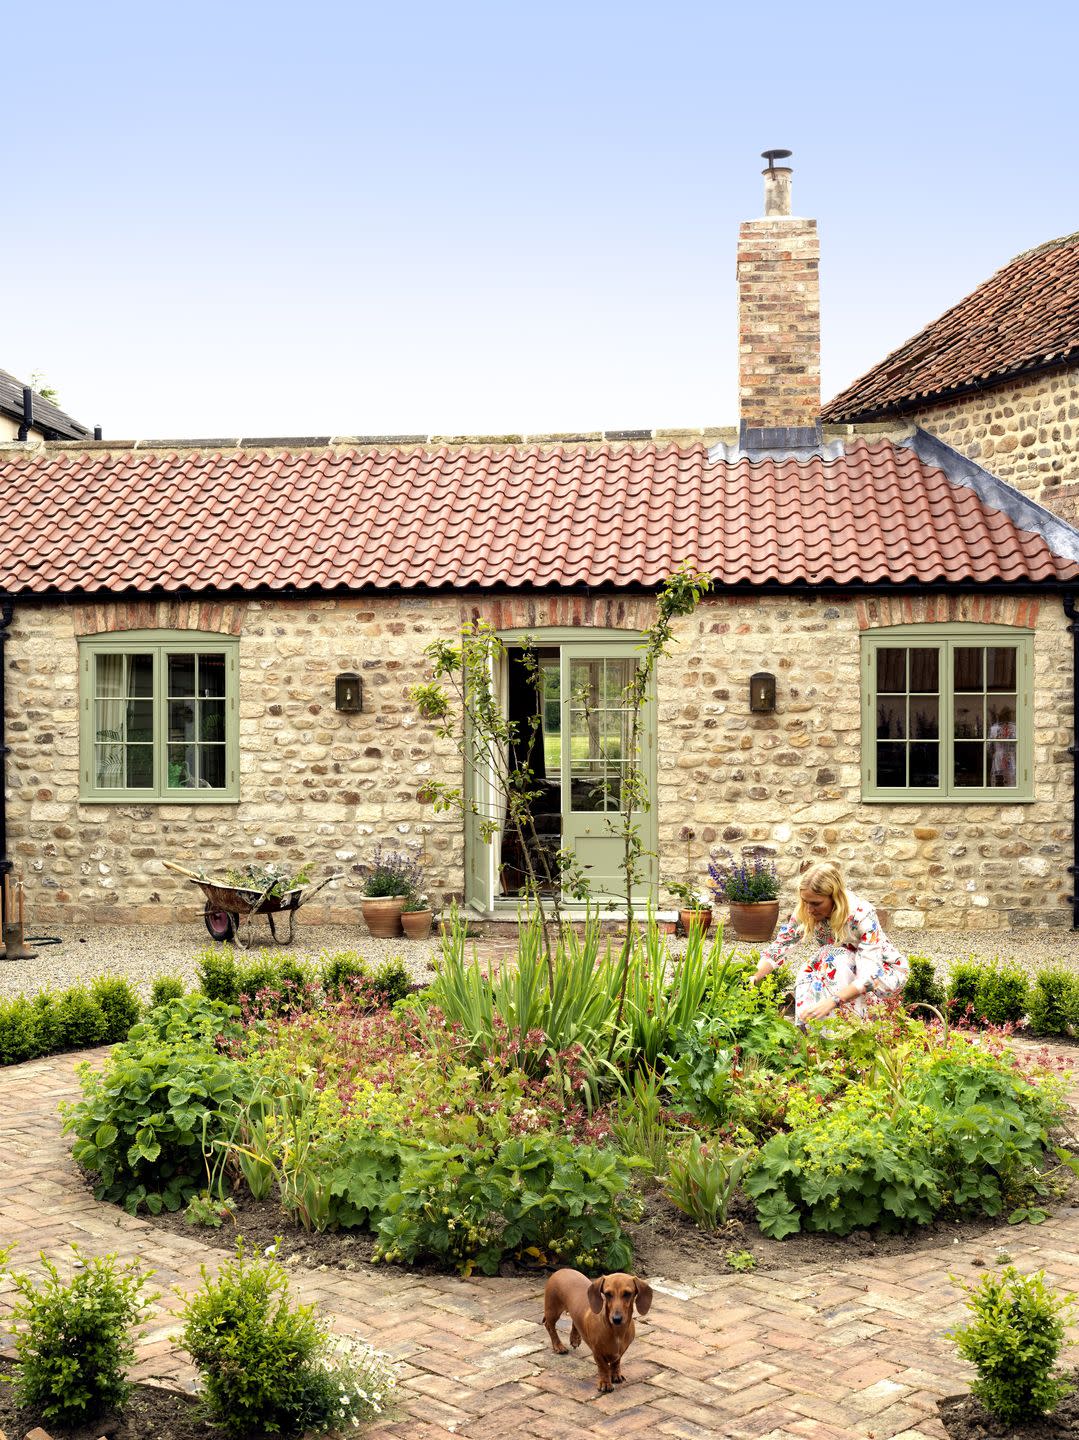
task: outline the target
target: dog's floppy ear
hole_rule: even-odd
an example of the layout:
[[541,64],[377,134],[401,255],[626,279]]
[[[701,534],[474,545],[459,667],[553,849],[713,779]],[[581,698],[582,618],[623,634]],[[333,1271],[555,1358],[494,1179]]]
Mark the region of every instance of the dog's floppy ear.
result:
[[647,1314],[652,1304],[653,1292],[648,1283],[634,1276],[636,1289],[636,1308],[641,1315]]
[[587,1293],[587,1297],[590,1308],[593,1313],[598,1314],[602,1311],[604,1304],[602,1293],[602,1288],[605,1276],[602,1276],[590,1283]]

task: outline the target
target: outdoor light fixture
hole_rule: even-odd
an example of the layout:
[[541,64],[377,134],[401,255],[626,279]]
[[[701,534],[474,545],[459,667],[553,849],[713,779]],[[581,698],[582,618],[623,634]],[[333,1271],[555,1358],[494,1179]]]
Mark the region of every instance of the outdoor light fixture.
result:
[[348,713],[360,713],[363,707],[363,688],[360,676],[353,672],[344,672],[337,675],[335,683],[335,707],[338,711]]
[[759,672],[752,675],[750,679],[750,701],[749,708],[752,713],[773,713],[776,708],[776,679],[773,674],[766,672]]

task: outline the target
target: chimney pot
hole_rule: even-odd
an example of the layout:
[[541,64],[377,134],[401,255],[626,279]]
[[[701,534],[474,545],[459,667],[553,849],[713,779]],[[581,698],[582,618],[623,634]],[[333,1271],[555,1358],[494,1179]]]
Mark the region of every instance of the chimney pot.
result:
[[791,181],[792,169],[788,167],[769,167],[762,172],[765,182],[764,188],[765,196],[765,217],[778,216],[789,216],[791,212]]

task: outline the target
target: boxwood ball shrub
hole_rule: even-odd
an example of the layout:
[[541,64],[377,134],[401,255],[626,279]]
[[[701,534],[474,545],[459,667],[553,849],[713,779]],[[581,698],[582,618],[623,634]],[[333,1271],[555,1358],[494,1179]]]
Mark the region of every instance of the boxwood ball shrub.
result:
[[1051,967],[1038,972],[1029,997],[1028,1010],[1031,1032],[1040,1035],[1079,1035],[1079,974],[1059,968]]
[[150,1008],[154,1009],[184,995],[186,987],[182,979],[177,976],[159,976],[154,981],[151,993]]
[[909,958],[909,977],[902,996],[904,1004],[910,1009],[917,1004],[930,1005],[943,1011],[946,998],[944,984],[937,979],[934,963],[929,957],[912,954]]
[[10,1276],[21,1298],[14,1306],[16,1366],[15,1383],[19,1403],[47,1420],[69,1427],[92,1421],[108,1410],[122,1408],[132,1389],[126,1374],[134,1355],[134,1329],[148,1299],[141,1291],[153,1272],[143,1272],[135,1261],[120,1266],[115,1255],[86,1256],[74,1245],[74,1255],[81,1268],[65,1283],[54,1263],[42,1255],[43,1280],[20,1274]]

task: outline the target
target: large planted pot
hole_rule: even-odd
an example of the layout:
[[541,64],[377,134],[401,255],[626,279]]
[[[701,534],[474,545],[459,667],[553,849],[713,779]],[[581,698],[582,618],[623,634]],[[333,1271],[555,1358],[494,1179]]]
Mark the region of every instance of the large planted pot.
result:
[[780,906],[778,900],[747,903],[730,902],[730,919],[734,937],[739,940],[755,942],[766,942],[772,940],[778,920]]
[[403,935],[401,916],[406,896],[365,898],[361,900],[362,913],[372,938],[394,938]]

